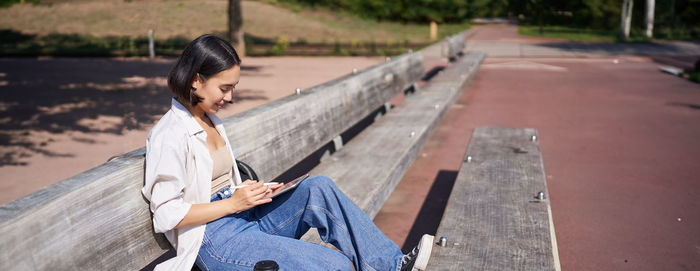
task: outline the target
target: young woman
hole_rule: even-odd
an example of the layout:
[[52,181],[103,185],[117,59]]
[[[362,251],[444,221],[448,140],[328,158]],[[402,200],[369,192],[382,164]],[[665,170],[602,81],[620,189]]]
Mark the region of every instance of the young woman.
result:
[[[235,159],[221,120],[214,114],[226,104],[232,102],[232,94],[239,81],[241,61],[230,43],[211,35],[203,35],[190,43],[185,49],[169,75],[168,85],[174,95],[171,108],[152,129],[147,139],[145,182],[142,192],[150,202],[155,232],[164,233],[177,252],[177,256],[158,265],[155,270],[190,270],[195,263],[203,270],[252,270],[255,263],[262,260],[275,260],[282,270],[393,270],[413,270],[426,268],[433,237],[426,234],[420,244],[409,254],[403,255],[397,245],[385,236],[362,210],[337,189],[332,180],[319,176],[307,179],[295,189],[272,199],[268,196],[281,188],[282,184],[269,186],[250,180],[242,181],[234,164]],[[334,245],[340,252],[326,247],[298,240],[311,227],[317,227],[323,241]],[[231,186],[249,185],[236,189]]]

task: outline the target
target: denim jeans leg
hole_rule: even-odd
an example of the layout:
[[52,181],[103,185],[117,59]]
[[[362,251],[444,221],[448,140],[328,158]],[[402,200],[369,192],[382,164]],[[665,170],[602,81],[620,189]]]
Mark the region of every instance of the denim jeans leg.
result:
[[[203,242],[198,254],[196,263],[203,271],[226,270],[242,270],[248,271],[252,270],[255,263],[264,260],[272,260],[277,262],[281,270],[327,270],[352,271],[352,266],[347,257],[337,251],[318,245],[282,236],[272,235],[261,231],[256,220],[248,210],[240,213],[226,216],[214,221],[207,223]],[[231,193],[220,191],[211,197],[215,201],[230,197]]]
[[311,227],[317,228],[322,240],[333,245],[340,250],[354,263],[358,271],[363,270],[398,270],[403,255],[398,246],[384,235],[361,209],[342,193],[329,178],[322,176],[318,176],[307,179],[294,190],[276,198],[270,203],[254,208],[253,216],[257,218],[262,231],[272,234],[295,238],[299,238]]

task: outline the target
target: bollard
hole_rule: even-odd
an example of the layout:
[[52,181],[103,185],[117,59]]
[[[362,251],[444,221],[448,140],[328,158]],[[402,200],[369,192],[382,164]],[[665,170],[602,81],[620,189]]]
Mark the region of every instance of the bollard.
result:
[[430,23],[430,40],[433,41],[437,40],[438,36],[438,26],[436,22],[432,21]]

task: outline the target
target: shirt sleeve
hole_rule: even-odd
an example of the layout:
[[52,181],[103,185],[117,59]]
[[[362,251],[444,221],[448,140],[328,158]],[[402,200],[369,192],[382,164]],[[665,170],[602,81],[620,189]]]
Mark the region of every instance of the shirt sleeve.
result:
[[161,137],[162,141],[147,142],[147,146],[145,166],[145,184],[142,191],[144,195],[150,202],[150,209],[153,214],[153,221],[154,231],[160,233],[166,232],[174,229],[177,224],[179,224],[191,208],[192,204],[184,201],[184,197],[186,164],[186,156],[185,145],[175,144],[166,139]]

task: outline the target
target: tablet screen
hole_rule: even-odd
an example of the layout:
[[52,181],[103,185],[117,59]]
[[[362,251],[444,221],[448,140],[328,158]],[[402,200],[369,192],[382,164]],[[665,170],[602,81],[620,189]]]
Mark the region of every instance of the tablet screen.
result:
[[309,173],[299,177],[289,182],[286,182],[283,187],[280,191],[276,193],[271,195],[270,197],[273,198],[286,192],[297,187],[298,185],[309,177]]

